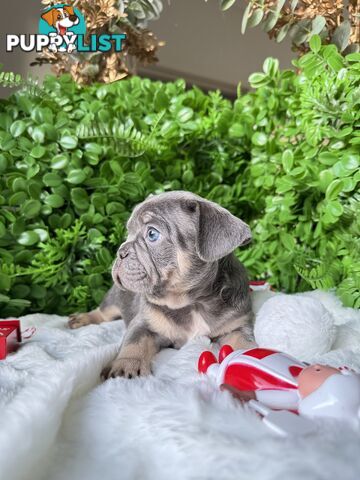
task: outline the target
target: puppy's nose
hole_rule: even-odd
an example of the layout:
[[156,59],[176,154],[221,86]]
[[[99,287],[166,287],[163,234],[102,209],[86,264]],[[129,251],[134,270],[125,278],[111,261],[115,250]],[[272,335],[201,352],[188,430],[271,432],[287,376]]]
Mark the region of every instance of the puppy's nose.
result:
[[119,257],[122,259],[123,259],[129,255],[129,245],[125,243],[120,248],[118,252]]
[[77,20],[77,16],[75,15],[70,15],[69,17],[70,21],[75,22]]

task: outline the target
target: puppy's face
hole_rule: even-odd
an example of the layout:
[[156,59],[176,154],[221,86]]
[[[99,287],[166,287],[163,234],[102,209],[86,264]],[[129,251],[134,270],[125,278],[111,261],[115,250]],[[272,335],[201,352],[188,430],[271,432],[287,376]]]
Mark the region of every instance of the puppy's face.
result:
[[121,288],[135,292],[161,296],[172,291],[183,291],[199,282],[214,262],[230,253],[238,246],[247,243],[251,238],[249,227],[226,210],[189,192],[168,192],[150,198],[136,207],[128,222],[128,238],[119,248],[112,272],[114,282]]
[[61,34],[66,33],[66,28],[68,28],[79,23],[79,19],[75,13],[73,7],[69,6],[65,6],[62,8],[54,8],[44,13],[41,17],[50,25],[54,27],[59,30]]

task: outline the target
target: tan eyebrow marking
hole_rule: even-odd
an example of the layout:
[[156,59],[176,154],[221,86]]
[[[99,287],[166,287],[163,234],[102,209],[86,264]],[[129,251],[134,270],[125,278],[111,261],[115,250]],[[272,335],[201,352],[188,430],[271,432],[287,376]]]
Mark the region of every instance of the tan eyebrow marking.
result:
[[141,216],[141,220],[146,224],[152,221],[153,220],[153,216],[150,212],[146,212]]

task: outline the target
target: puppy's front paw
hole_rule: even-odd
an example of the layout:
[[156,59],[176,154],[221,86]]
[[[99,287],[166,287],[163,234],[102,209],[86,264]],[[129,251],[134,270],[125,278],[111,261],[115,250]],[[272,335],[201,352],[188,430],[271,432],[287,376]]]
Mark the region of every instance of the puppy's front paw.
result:
[[69,316],[68,325],[70,329],[75,329],[88,325],[92,322],[89,313],[81,313],[79,314],[73,314]]
[[133,378],[138,376],[142,376],[149,375],[151,372],[150,364],[146,360],[138,358],[116,358],[111,364],[103,369],[101,376],[103,379],[114,378],[120,376],[127,378]]

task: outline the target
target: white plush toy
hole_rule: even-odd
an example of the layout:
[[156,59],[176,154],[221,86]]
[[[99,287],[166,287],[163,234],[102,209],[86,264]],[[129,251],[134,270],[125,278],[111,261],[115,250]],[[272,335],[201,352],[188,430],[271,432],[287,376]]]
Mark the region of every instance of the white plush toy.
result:
[[332,316],[319,300],[303,295],[294,295],[276,294],[264,302],[257,314],[255,325],[255,341],[262,347],[274,349],[291,355],[302,360],[312,360],[315,356],[329,351],[335,340],[337,330]]

